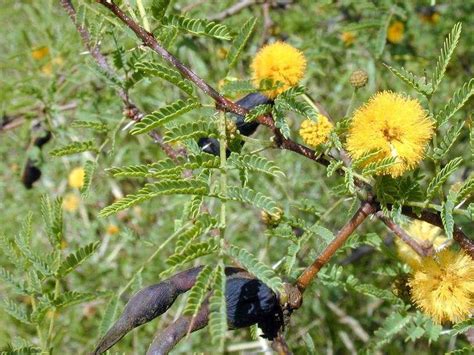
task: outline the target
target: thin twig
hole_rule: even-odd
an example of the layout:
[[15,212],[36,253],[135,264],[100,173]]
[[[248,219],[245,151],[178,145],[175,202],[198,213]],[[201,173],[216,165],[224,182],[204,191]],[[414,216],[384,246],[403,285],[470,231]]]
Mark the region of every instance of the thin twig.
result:
[[365,201],[361,205],[352,218],[348,221],[331,242],[315,260],[311,265],[307,267],[299,277],[296,282],[297,286],[302,293],[316,276],[319,271],[345,242],[348,238],[355,230],[368,216],[376,211],[376,207],[374,203],[370,203]]
[[228,17],[232,16],[238,13],[246,8],[251,6],[257,3],[257,0],[240,0],[230,7],[214,15],[209,17],[209,20],[216,21],[221,21]]
[[376,214],[377,218],[381,220],[385,225],[410,247],[420,256],[425,257],[431,255],[434,251],[433,246],[425,247],[421,245],[397,224],[389,218],[384,215],[382,211],[378,211]]

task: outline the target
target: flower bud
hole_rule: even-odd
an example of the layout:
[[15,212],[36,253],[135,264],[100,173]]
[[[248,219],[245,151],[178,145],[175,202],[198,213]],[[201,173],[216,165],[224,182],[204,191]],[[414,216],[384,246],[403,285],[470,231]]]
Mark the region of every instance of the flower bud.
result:
[[368,75],[366,71],[362,70],[358,69],[360,70],[355,70],[351,75],[349,80],[351,85],[355,88],[359,88],[363,87],[367,84],[368,80]]

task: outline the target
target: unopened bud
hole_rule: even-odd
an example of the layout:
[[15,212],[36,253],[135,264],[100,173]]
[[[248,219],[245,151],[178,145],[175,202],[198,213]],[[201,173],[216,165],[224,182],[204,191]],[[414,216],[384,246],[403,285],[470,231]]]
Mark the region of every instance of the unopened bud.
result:
[[366,71],[362,70],[355,70],[351,75],[349,80],[351,85],[355,88],[359,88],[363,87],[367,84],[368,80],[368,75]]

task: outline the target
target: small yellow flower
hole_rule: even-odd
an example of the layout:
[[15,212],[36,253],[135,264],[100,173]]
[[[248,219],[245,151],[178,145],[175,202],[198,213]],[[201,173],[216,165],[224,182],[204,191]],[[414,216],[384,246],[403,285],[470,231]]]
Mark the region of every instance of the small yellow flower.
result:
[[276,87],[266,91],[265,94],[270,98],[274,98],[281,93],[298,84],[304,75],[306,67],[306,60],[302,52],[288,44],[283,42],[277,42],[261,48],[252,61],[251,68],[253,72],[253,82],[256,87],[260,87],[262,82],[268,81]]
[[115,234],[119,233],[120,230],[119,230],[118,226],[117,226],[113,224],[109,224],[106,231],[107,233],[107,234],[111,235],[115,235]]
[[396,44],[402,42],[404,35],[404,31],[405,27],[403,23],[399,21],[394,21],[389,27],[387,33],[387,38],[389,42]]
[[80,188],[84,185],[84,181],[85,173],[83,168],[81,167],[77,167],[72,170],[69,175],[68,180],[69,186],[75,188]]
[[225,59],[227,57],[228,51],[226,48],[222,47],[220,47],[219,49],[218,47],[217,53],[217,57],[220,59]]
[[438,323],[449,321],[454,323],[462,321],[468,318],[474,309],[474,260],[462,251],[456,252],[446,249],[437,254],[433,257],[424,258],[419,269],[414,274],[409,283],[412,299],[422,311],[426,313]]
[[40,60],[47,56],[49,53],[49,48],[45,46],[43,46],[36,49],[32,50],[31,54],[34,60]]
[[344,32],[342,32],[340,37],[345,46],[349,46],[353,44],[355,42],[356,36],[354,32],[346,31]]
[[53,67],[52,62],[49,62],[47,63],[41,67],[41,72],[46,76],[51,76],[53,72]]
[[346,146],[352,158],[357,159],[367,153],[378,150],[379,153],[365,164],[391,157],[396,157],[396,163],[379,172],[378,174],[388,174],[394,177],[400,176],[405,172],[415,168],[424,157],[425,147],[433,135],[433,124],[428,118],[418,100],[387,91],[383,91],[376,94],[363,106],[356,111],[350,125]]
[[[447,239],[443,234],[441,229],[426,222],[418,220],[415,220],[410,223],[407,229],[407,233],[420,244],[425,247],[433,246],[435,248],[440,247]],[[420,265],[422,261],[421,257],[409,246],[398,237],[395,241],[398,253],[400,258],[414,270],[416,270]]]
[[70,193],[66,194],[63,200],[63,209],[66,211],[71,212],[75,212],[78,208],[80,201],[79,197],[75,194],[73,193]]
[[328,141],[330,132],[332,131],[333,127],[332,123],[328,119],[325,115],[319,115],[317,122],[307,119],[303,121],[300,127],[299,133],[305,143],[311,146],[315,147],[319,145]]

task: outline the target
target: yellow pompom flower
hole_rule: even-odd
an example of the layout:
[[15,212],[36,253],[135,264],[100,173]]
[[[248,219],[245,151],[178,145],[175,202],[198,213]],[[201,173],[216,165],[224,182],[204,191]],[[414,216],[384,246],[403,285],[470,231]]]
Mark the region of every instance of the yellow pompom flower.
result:
[[[443,234],[443,230],[426,222],[418,220],[415,220],[411,222],[406,230],[409,235],[422,246],[425,247],[433,246],[435,249],[440,247],[447,239]],[[395,240],[399,257],[415,271],[420,266],[422,259],[415,251],[399,238]]]
[[404,31],[405,27],[403,23],[399,21],[394,21],[389,27],[387,33],[387,38],[389,42],[396,44],[402,42],[404,35]]
[[68,180],[69,186],[75,188],[81,188],[84,184],[85,173],[83,168],[81,167],[77,167],[72,170],[69,175]]
[[274,98],[281,93],[298,84],[304,75],[306,67],[306,60],[302,52],[288,44],[283,42],[277,42],[261,48],[252,61],[251,68],[253,72],[253,80],[254,84],[258,89],[263,81],[268,81],[275,87],[264,92],[270,98]]
[[413,275],[409,282],[411,289],[411,295],[412,299],[420,309],[438,323],[442,323],[448,321],[455,323],[462,321],[468,318],[474,309],[474,261],[463,251],[457,252],[447,249],[440,252],[433,257],[424,258],[419,268]]
[[33,50],[32,50],[31,54],[34,60],[40,60],[47,56],[49,53],[49,48],[45,46],[37,48]]
[[333,127],[332,123],[328,119],[325,115],[319,115],[317,122],[307,119],[303,121],[300,127],[299,133],[305,143],[308,145],[315,147],[319,145],[328,141],[330,132],[332,131]]
[[80,203],[80,199],[79,198],[76,194],[72,193],[67,193],[69,194],[66,194],[63,200],[63,209],[66,211],[71,212],[75,212],[78,208]]
[[113,224],[109,224],[106,231],[107,233],[107,234],[111,235],[115,235],[115,234],[119,233],[120,229],[118,228],[119,227]]
[[340,37],[345,46],[349,46],[353,44],[355,42],[356,36],[354,33],[355,32],[345,31],[347,32],[342,32]]
[[346,145],[348,151],[353,159],[357,159],[369,152],[378,151],[377,155],[365,162],[366,165],[370,163],[391,157],[396,158],[396,163],[377,173],[380,174],[388,174],[394,177],[400,176],[405,172],[415,168],[424,157],[425,147],[433,135],[433,124],[428,118],[418,100],[387,91],[383,91],[376,94],[363,106],[356,111],[350,125]]

